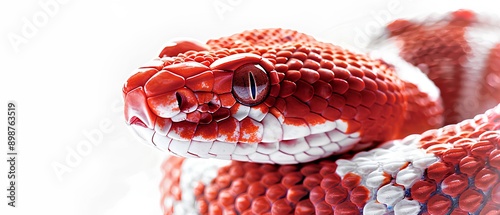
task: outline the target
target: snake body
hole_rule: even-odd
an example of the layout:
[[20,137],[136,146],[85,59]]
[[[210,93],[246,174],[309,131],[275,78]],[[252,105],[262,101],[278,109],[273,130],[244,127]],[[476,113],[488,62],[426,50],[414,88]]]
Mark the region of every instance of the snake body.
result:
[[460,10],[424,21],[396,20],[387,26],[385,35],[369,46],[374,51],[368,54],[356,53],[335,45],[318,41],[309,35],[286,29],[257,29],[209,41],[205,44],[192,41],[177,41],[164,47],[158,58],[139,68],[124,84],[125,117],[132,130],[146,142],[178,156],[169,156],[163,164],[164,176],[161,183],[162,203],[164,214],[500,214],[500,104],[500,67],[500,29],[494,22],[467,10]]

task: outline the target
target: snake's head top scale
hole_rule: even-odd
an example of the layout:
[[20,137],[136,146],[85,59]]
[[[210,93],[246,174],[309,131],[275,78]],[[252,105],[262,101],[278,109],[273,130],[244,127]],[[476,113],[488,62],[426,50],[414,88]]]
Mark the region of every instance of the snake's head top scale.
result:
[[123,88],[126,120],[143,139],[161,149],[181,156],[196,157],[212,157],[237,160],[274,163],[292,163],[305,162],[359,148],[370,146],[373,142],[387,140],[402,122],[402,111],[406,97],[401,90],[402,82],[394,76],[393,68],[381,61],[370,60],[366,56],[350,52],[334,45],[320,42],[309,36],[291,30],[277,29],[264,29],[245,32],[216,40],[210,40],[205,44],[185,40],[172,43],[162,50],[160,56],[138,70],[128,79]]

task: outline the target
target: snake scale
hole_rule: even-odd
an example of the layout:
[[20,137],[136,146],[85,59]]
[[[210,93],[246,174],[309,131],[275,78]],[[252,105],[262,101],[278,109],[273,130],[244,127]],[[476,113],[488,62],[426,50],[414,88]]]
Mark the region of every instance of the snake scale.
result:
[[369,53],[357,53],[332,44],[318,41],[311,36],[292,30],[276,28],[251,30],[202,43],[188,40],[175,41],[165,46],[160,55],[133,73],[124,85],[125,117],[132,131],[147,143],[176,156],[168,156],[162,166],[161,203],[165,214],[421,214],[500,214],[500,42],[500,25],[492,18],[466,9],[420,19],[398,19],[387,25],[382,36],[372,41]]

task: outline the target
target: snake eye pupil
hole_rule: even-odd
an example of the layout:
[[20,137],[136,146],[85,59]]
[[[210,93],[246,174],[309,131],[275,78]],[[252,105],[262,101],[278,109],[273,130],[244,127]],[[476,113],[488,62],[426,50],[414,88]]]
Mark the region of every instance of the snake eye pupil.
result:
[[257,95],[257,87],[255,81],[255,79],[253,73],[249,73],[249,78],[250,84],[249,82],[250,87],[251,97],[254,101],[255,100]]
[[233,80],[232,91],[235,98],[238,102],[244,105],[250,106],[254,106],[259,104],[266,99],[270,86],[269,78],[266,71],[258,64],[246,64],[241,66],[234,71]]

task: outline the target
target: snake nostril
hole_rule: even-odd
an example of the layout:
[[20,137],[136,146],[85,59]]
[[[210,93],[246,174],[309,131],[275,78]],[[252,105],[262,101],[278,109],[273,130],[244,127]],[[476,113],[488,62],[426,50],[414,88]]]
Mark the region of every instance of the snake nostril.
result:
[[182,109],[182,105],[183,101],[182,95],[178,92],[175,93],[175,94],[178,105],[180,108],[181,109]]
[[194,93],[191,91],[187,89],[179,89],[175,94],[178,106],[181,112],[188,113],[190,113],[194,111],[198,108],[198,101]]

